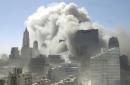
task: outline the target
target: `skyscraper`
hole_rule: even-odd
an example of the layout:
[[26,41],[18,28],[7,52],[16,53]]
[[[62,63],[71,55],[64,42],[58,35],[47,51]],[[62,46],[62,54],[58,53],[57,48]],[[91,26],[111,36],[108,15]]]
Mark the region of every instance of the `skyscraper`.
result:
[[76,35],[72,38],[71,42],[72,41],[71,43],[74,43],[70,45],[74,48],[71,49],[75,49],[71,51],[74,57],[72,59],[79,61],[81,64],[81,71],[86,71],[87,68],[88,70],[90,59],[91,56],[95,56],[96,54],[100,52],[99,36],[99,34],[98,29],[91,29],[87,30],[79,30],[74,34]]
[[90,58],[91,56],[95,56],[98,52],[99,50],[100,52],[99,47],[99,34],[97,29],[92,29],[88,30],[78,30],[75,34],[74,39],[73,37],[72,44],[73,42],[72,46],[76,48],[72,48],[76,50],[72,53],[74,54],[81,57],[78,58],[84,60],[85,60],[86,63],[86,59]]
[[117,46],[117,48],[112,48],[105,51],[101,53],[94,57],[91,57],[90,68],[90,75],[89,73],[91,81],[91,85],[120,85],[120,63],[119,58],[120,54],[120,50]]
[[118,38],[116,37],[111,37],[109,40],[109,48],[118,47],[119,47],[119,45]]
[[129,57],[125,55],[121,55],[123,56],[120,56],[120,64],[121,72],[120,70],[121,74],[121,85],[129,85],[130,83],[130,68],[128,58]]
[[23,59],[23,61],[24,61],[22,65],[26,65],[25,64],[27,65],[30,59],[32,58],[33,52],[32,53],[32,48],[30,48],[30,43],[29,45],[30,41],[29,36],[29,30],[28,32],[27,27],[24,32],[23,39],[23,43],[21,51],[21,59]]
[[25,46],[26,48],[29,47],[30,43],[29,45],[30,42],[28,29],[26,28],[24,33],[23,40],[23,47],[22,45],[23,49]]

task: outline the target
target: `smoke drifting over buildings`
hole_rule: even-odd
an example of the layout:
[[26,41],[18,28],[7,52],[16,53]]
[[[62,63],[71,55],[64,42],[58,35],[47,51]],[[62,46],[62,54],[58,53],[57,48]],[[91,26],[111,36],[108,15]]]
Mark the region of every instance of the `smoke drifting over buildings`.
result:
[[[38,39],[38,40],[40,43],[40,47],[42,46],[41,50],[44,49],[47,51],[43,51],[41,52],[51,53],[53,54],[62,52],[68,50],[66,49],[71,49],[70,45],[69,47],[71,41],[74,36],[75,32],[80,29],[88,30],[86,29],[91,28],[93,28],[90,26],[92,26],[88,15],[84,8],[78,8],[78,6],[72,3],[67,5],[68,4],[62,3],[59,4],[51,7],[44,8],[46,7],[40,7],[37,11],[37,12],[33,14],[33,15],[29,17],[27,21],[27,25],[29,29],[30,33],[32,36],[30,37],[32,41],[33,40]],[[61,41],[63,42],[60,42]]]
[[[108,41],[109,38],[114,35],[115,37],[116,35],[119,39],[122,54],[129,54],[128,49],[129,51],[127,40],[129,40],[130,39],[129,36],[124,33],[120,33],[123,31],[118,30],[116,34],[116,31],[115,33],[107,31],[107,29],[103,29],[105,28],[101,26],[91,22],[91,19],[90,19],[86,9],[82,7],[83,8],[78,7],[76,4],[72,3],[68,4],[63,3],[57,4],[56,4],[52,6],[45,7],[43,6],[38,8],[36,12],[30,16],[28,18],[26,22],[28,29],[29,27],[31,42],[32,42],[37,39],[40,45],[39,48],[40,46],[41,53],[52,54],[60,53],[65,51],[69,49],[70,50],[72,49],[74,45],[72,44],[75,44],[70,42],[72,42],[72,38],[74,37],[76,32],[79,30],[98,29],[99,29],[99,41],[101,46],[105,46]],[[74,49],[72,50],[76,50],[78,49]],[[127,38],[129,39],[126,39]]]
[[121,53],[122,54],[128,55],[129,60],[130,62],[130,47],[129,49],[130,45],[129,43],[130,41],[130,30],[125,30],[122,28],[118,28],[117,30],[117,34],[120,45]]
[[[29,16],[26,22],[27,26],[23,34],[23,41],[22,48],[12,47],[9,57],[7,61],[2,62],[1,67],[3,70],[0,69],[0,74],[7,76],[7,70],[9,71],[15,67],[19,67],[14,69],[14,73],[9,73],[7,78],[8,85],[19,85],[125,85],[129,85],[129,77],[130,67],[127,55],[129,56],[129,48],[127,47],[129,43],[126,41],[130,41],[129,35],[125,35],[127,33],[119,30],[116,32],[107,31],[103,26],[93,23],[89,17],[85,8],[79,8],[76,4],[72,3],[68,4],[60,3],[53,6],[45,7],[40,7],[33,15]],[[23,67],[23,73],[21,72]],[[122,56],[120,55],[125,54]],[[2,55],[5,56],[7,55]],[[28,74],[23,74],[26,73]]]

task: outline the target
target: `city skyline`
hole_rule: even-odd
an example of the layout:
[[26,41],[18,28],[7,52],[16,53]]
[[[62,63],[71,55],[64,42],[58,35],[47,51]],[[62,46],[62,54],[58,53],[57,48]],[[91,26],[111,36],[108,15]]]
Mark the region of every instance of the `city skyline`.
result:
[[1,33],[0,39],[2,40],[1,42],[0,49],[0,54],[3,53],[7,53],[9,54],[11,46],[12,47],[21,47],[22,39],[23,32],[25,28],[26,27],[25,22],[28,17],[29,16],[35,12],[40,6],[46,6],[53,3],[53,4],[56,3],[63,2],[68,3],[72,2],[76,4],[81,7],[83,7],[88,11],[88,15],[89,15],[92,21],[100,24],[107,28],[109,28],[113,29],[117,27],[118,26],[122,26],[126,29],[130,29],[127,27],[129,27],[130,17],[128,16],[130,13],[128,10],[130,9],[129,3],[130,1],[128,0],[122,1],[124,0],[114,0],[116,1],[111,0],[107,1],[107,0],[104,1],[94,0],[81,1],[75,0],[64,0],[66,1],[60,0],[50,0],[46,1],[40,0],[35,1],[31,0],[27,1],[24,0],[20,1],[13,0],[13,1],[2,0],[0,4],[1,14],[0,19],[1,17],[1,24],[0,26],[1,30],[0,34]]
[[0,32],[1,36],[0,37],[1,40],[0,45],[0,85],[129,85],[130,83],[130,43],[129,45],[130,39],[130,23],[130,10],[130,1],[128,0],[122,1],[124,0],[70,0],[24,0],[20,1],[16,0],[6,1],[8,0],[2,0],[0,3],[1,16],[0,17],[1,21],[0,26],[1,31]]

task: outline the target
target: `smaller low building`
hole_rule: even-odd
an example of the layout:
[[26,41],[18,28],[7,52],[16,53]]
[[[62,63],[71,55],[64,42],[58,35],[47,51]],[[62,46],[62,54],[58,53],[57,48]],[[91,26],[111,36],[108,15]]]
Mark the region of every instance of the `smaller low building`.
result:
[[47,59],[45,55],[40,55],[35,58],[31,58],[29,65],[30,72],[35,73],[42,74],[46,71],[44,70],[48,70],[46,68],[48,64],[47,61]]
[[17,76],[17,81],[18,85],[32,85],[32,78],[31,74],[27,73],[23,73],[25,74],[21,74]]
[[20,68],[14,68],[13,72],[10,72],[8,76],[8,79],[7,84],[10,85],[32,85],[32,77],[30,73],[22,73],[22,69]]
[[66,64],[67,63],[63,64],[57,67],[49,69],[48,74],[48,79],[49,79],[55,82],[68,78],[70,76],[78,76],[79,74],[79,66],[76,64],[68,63]]
[[50,65],[56,66],[65,62],[65,60],[60,56],[62,55],[48,55],[48,61]]
[[69,77],[67,78],[62,80],[56,83],[52,83],[51,85],[80,85],[78,83],[78,79],[75,77]]

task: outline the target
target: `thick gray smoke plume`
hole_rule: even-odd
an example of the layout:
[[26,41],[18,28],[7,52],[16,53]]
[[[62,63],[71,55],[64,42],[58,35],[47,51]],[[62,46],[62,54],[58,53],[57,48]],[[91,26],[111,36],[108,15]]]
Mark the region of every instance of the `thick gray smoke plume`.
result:
[[[123,28],[119,28],[116,30],[119,41],[120,44],[121,54],[124,54],[128,56],[129,57],[129,61],[130,61],[130,30],[126,29],[128,30],[124,30]],[[129,63],[129,64],[130,64],[130,63]]]
[[[38,40],[40,45],[41,53],[48,54],[54,54],[63,52],[69,49],[72,53],[73,51],[71,50],[77,50],[72,48],[74,47],[70,45],[71,41],[71,40],[73,37],[75,32],[78,30],[83,29],[81,30],[95,29],[99,29],[100,41],[101,39],[102,44],[107,43],[109,38],[114,34],[114,36],[117,36],[118,36],[119,40],[121,43],[121,48],[123,53],[127,53],[126,50],[128,51],[130,49],[127,47],[128,43],[123,43],[127,41],[125,40],[124,39],[124,35],[120,35],[123,33],[117,33],[117,35],[115,35],[115,33],[112,33],[104,28],[104,27],[91,22],[91,21],[85,8],[81,8],[76,5],[73,3],[67,4],[63,3],[59,3],[52,6],[45,7],[43,6],[38,9],[35,13],[28,17],[28,18],[26,22],[28,28],[30,32],[31,37],[31,42],[35,41],[33,40]],[[129,36],[128,38],[130,39]],[[129,49],[126,49],[127,48]]]
[[73,37],[73,32],[74,34],[76,30],[82,29],[86,30],[90,28],[92,28],[92,23],[91,23],[88,15],[86,10],[84,8],[80,8],[76,5],[72,3],[68,4],[62,3],[56,5],[48,7],[40,7],[34,14],[29,17],[27,21],[27,25],[31,34],[31,41],[38,40],[42,51],[43,52],[48,54],[49,53],[59,53],[64,51],[68,49],[70,49],[69,46],[69,40],[72,40],[69,38]]

